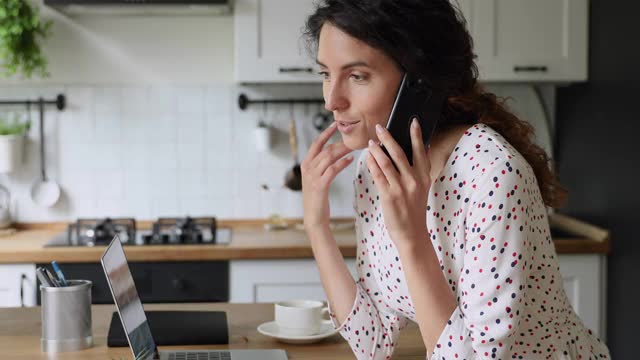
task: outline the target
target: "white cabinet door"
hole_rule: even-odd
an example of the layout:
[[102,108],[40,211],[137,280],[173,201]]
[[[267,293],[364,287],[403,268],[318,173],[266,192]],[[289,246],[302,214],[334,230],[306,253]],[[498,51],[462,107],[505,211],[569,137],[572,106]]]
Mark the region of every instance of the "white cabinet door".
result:
[[[474,40],[474,49],[477,54],[481,80],[485,82],[526,82],[547,81],[558,82],[583,81],[587,80],[588,14],[588,0],[450,0],[461,9]],[[313,0],[236,0],[234,14],[235,50],[235,80],[241,83],[288,83],[321,82],[320,76],[315,73],[317,68],[311,55],[306,52],[305,41],[302,35],[307,17],[314,9]]]
[[604,341],[606,340],[605,332],[606,326],[605,314],[606,308],[606,256],[598,254],[578,254],[574,255],[564,254],[559,256],[560,267],[565,291],[573,308],[582,320],[585,325]]
[[[272,302],[296,299],[311,299],[323,301],[327,300],[314,259],[296,259],[282,260],[235,260],[230,262],[230,302]],[[344,259],[354,277],[356,273],[355,258]]]
[[0,307],[9,307],[32,306],[36,306],[36,287],[35,264],[0,264]]
[[281,83],[292,82],[320,82],[321,78],[316,72],[315,60],[306,51],[305,43],[302,34],[307,16],[313,12],[313,1],[309,0],[236,0],[234,7],[235,55],[235,78],[237,82],[244,83],[277,82]]
[[473,0],[450,0],[450,4],[451,3],[459,9],[464,17],[467,23],[467,27],[470,32],[473,33],[472,28],[473,30],[474,16],[472,2]]
[[477,54],[481,80],[486,81],[585,81],[587,76],[588,0],[473,0],[472,12],[474,19],[472,34],[474,38],[475,50]]

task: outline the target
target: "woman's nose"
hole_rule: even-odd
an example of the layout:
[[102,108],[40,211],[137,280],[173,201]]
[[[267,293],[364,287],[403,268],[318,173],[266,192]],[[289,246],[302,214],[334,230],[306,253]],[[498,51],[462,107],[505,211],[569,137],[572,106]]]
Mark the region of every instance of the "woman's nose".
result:
[[338,110],[342,110],[348,105],[348,100],[343,92],[340,88],[340,84],[335,83],[329,85],[325,92],[325,109],[332,112]]

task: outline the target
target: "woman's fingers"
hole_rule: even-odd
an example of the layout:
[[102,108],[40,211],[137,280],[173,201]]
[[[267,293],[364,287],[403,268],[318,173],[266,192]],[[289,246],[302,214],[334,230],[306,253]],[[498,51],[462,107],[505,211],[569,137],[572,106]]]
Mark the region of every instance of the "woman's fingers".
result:
[[354,150],[348,148],[342,141],[338,143],[329,145],[318,155],[314,161],[315,165],[314,166],[315,170],[321,175],[333,164],[339,159],[348,154]]
[[353,155],[349,155],[336,161],[327,168],[322,175],[321,178],[325,186],[329,186],[338,174],[342,171],[353,161],[354,157]]
[[420,175],[428,178],[430,176],[431,164],[424,146],[424,142],[422,136],[421,128],[418,119],[414,118],[412,121],[411,128],[410,132],[411,134],[413,157],[413,165],[417,170]]
[[372,177],[377,188],[381,190],[381,194],[382,193],[386,192],[390,185],[388,181],[383,172],[370,151],[367,154],[367,164],[368,168],[371,173]]
[[307,158],[313,159],[321,152],[327,142],[333,135],[337,129],[335,120],[328,128],[321,132],[317,139],[312,143],[309,149],[307,154]]
[[372,140],[369,140],[369,152],[373,158],[376,166],[380,169],[381,173],[385,179],[385,183],[386,183],[390,186],[395,187],[400,186],[400,175],[394,166],[390,158],[385,154],[380,146]]
[[376,130],[377,136],[388,152],[391,158],[398,168],[399,172],[403,175],[410,173],[410,166],[407,158],[403,150],[386,128],[376,124]]

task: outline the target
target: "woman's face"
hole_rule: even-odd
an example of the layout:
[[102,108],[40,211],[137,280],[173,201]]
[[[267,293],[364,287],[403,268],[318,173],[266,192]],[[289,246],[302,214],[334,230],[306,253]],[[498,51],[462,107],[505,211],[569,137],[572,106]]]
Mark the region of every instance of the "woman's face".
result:
[[326,109],[332,111],[346,146],[351,149],[362,149],[367,147],[369,139],[377,140],[375,125],[385,126],[392,108],[396,93],[402,77],[402,72],[393,60],[384,53],[345,33],[330,23],[325,23],[320,31],[317,63],[320,65],[320,72],[324,76],[323,87],[323,93]]

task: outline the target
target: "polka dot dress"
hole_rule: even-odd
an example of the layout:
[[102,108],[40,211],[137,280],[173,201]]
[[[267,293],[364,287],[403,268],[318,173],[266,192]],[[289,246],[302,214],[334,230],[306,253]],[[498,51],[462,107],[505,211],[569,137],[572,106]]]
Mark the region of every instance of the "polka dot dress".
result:
[[[457,306],[439,338],[430,359],[610,359],[608,349],[590,330],[586,329],[573,310],[564,291],[556,253],[550,234],[546,209],[533,171],[524,158],[498,133],[486,125],[478,124],[469,128],[459,141],[437,180],[432,185],[428,199],[427,224],[431,242],[437,254],[441,269],[457,301]],[[335,326],[349,343],[357,359],[390,359],[398,341],[400,332],[409,320],[416,321],[416,316],[397,250],[386,232],[378,193],[366,164],[366,149],[358,160],[356,177],[354,181],[357,243],[357,295],[350,314],[343,324],[338,323],[334,313],[330,312]]]

